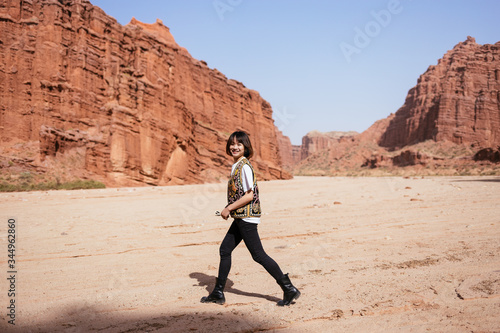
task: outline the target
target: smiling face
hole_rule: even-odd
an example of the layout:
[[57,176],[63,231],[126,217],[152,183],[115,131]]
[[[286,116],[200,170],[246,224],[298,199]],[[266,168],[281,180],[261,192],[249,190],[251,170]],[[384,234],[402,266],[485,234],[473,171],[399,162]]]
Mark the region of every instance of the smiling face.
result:
[[243,144],[235,140],[231,143],[230,148],[231,155],[234,159],[234,161],[236,161],[240,159],[244,154],[245,150],[245,148]]
[[252,145],[248,136],[245,132],[240,131],[236,131],[230,135],[226,144],[226,154],[233,157],[236,161],[243,156],[249,159],[253,156],[253,150]]

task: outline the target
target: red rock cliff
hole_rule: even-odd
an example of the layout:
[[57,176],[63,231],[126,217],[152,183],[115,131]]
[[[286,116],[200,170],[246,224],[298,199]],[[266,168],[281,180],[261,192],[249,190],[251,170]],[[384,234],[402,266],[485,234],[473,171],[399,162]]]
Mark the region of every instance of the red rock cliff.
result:
[[426,72],[419,78],[416,86],[410,90],[403,106],[397,111],[380,140],[380,145],[391,149],[395,149],[427,140],[442,141],[448,141],[459,144],[466,144],[476,147],[492,147],[500,144],[500,41],[493,45],[478,45],[473,37],[468,37],[466,41],[458,44],[444,55],[435,66],[430,66]]
[[345,138],[354,136],[359,133],[353,131],[347,132],[335,131],[323,133],[318,131],[311,131],[305,135],[302,139],[301,152],[300,160],[303,160],[312,155],[316,153],[330,148],[334,146],[338,143],[341,138]]
[[292,146],[290,139],[282,134],[282,132],[278,130],[277,133],[278,141],[278,145],[281,159],[283,167],[286,171],[291,172],[293,171],[293,167],[296,163],[300,161],[300,149],[298,155],[296,146]]
[[146,24],[133,20],[125,27],[86,0],[70,0],[50,1],[0,1],[0,138],[4,144],[12,140],[39,141],[42,160],[75,148],[84,149],[84,169],[105,177],[107,183],[113,185],[197,183],[225,178],[231,163],[225,153],[225,143],[230,133],[238,128],[250,134],[256,153],[253,163],[262,179],[290,178],[289,174],[283,171],[278,142],[282,137],[273,123],[271,106],[256,91],[248,89],[241,83],[227,78],[215,69],[210,69],[205,62],[193,59],[187,51],[176,43],[168,28],[159,21],[153,24]]

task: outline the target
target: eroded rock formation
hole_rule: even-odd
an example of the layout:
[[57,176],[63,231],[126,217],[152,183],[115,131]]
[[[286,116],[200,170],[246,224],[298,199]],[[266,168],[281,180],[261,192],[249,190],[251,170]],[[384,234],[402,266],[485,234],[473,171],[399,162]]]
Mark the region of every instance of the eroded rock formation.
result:
[[350,142],[340,139],[333,139],[324,133],[313,132],[303,137],[301,160],[294,169],[297,174],[314,175],[336,175],[367,174],[366,170],[384,169],[379,173],[398,174],[397,168],[412,168],[424,174],[473,174],[472,170],[477,169],[476,174],[498,174],[498,148],[500,142],[500,41],[493,45],[478,45],[472,37],[468,37],[466,41],[460,43],[444,55],[436,66],[432,66],[419,78],[416,86],[409,91],[405,103],[396,113],[378,121],[361,134],[352,137]]
[[341,141],[339,139],[353,137],[359,133],[352,131],[347,132],[335,131],[325,133],[317,131],[311,131],[305,135],[302,139],[301,152],[301,160],[305,159],[309,156],[320,151],[327,149],[334,146]]
[[226,178],[231,162],[225,154],[225,143],[231,131],[239,129],[247,131],[251,136],[256,153],[253,163],[262,179],[280,179],[291,177],[282,167],[282,157],[287,158],[288,151],[280,153],[280,142],[287,141],[273,124],[271,105],[255,91],[247,88],[241,83],[227,78],[216,69],[210,69],[205,62],[192,58],[188,52],[177,44],[166,26],[160,20],[153,24],[146,24],[133,20],[125,27],[86,0],[68,0],[53,1],[31,0],[0,2],[0,138],[4,145],[14,140],[40,143],[41,159],[52,157],[74,148],[84,149],[84,169],[104,177],[108,185],[169,184],[198,183]]
[[459,144],[471,145],[475,147],[490,147],[500,144],[500,41],[493,45],[478,45],[473,37],[468,37],[466,41],[459,43],[439,60],[437,65],[429,67],[425,73],[421,75],[416,86],[410,90],[404,104],[396,113],[380,140],[380,145],[391,149],[395,149],[427,140],[442,141],[449,141]]
[[474,160],[477,161],[489,161],[495,163],[500,163],[500,146],[495,149],[493,148],[485,148],[478,151],[474,156]]
[[282,164],[284,169],[289,172],[293,172],[294,165],[300,162],[301,158],[300,153],[301,155],[301,146],[292,145],[290,139],[286,136],[284,136],[279,129],[277,135],[278,139],[278,143]]
[[394,156],[389,156],[386,154],[380,154],[371,156],[370,158],[366,160],[362,167],[376,168],[379,167],[405,167],[410,166],[421,165],[425,166],[431,158],[425,154],[417,151],[405,150]]

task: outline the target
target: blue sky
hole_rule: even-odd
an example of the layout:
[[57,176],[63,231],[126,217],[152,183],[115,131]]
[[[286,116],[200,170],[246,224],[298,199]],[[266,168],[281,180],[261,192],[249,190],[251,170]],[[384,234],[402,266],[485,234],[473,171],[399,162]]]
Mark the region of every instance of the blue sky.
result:
[[89,0],[125,26],[132,17],[146,23],[154,23],[158,17],[170,30],[179,45],[186,48],[194,58],[207,61],[209,68],[216,68],[230,78],[240,81],[247,87],[258,91],[273,106],[275,123],[294,144],[300,144],[302,137],[310,131],[364,131],[377,120],[386,117],[403,105],[408,90],[416,84],[418,77],[455,45],[472,35],[478,44],[493,44],[500,41],[500,1],[494,0],[485,1],[379,0],[365,1],[301,0]]

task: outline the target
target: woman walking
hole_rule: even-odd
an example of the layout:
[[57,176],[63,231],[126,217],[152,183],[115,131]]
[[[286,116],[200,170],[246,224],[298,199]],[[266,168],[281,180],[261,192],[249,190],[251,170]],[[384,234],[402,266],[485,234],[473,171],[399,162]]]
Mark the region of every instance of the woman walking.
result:
[[293,286],[287,274],[283,274],[278,264],[264,251],[257,229],[260,222],[261,211],[258,186],[253,168],[249,161],[253,154],[253,150],[249,137],[245,132],[238,131],[231,134],[226,144],[226,153],[232,157],[234,161],[228,185],[228,205],[221,211],[221,217],[227,220],[230,216],[234,219],[220,246],[220,261],[218,275],[214,290],[207,296],[201,299],[201,303],[210,303],[225,304],[225,298],[223,292],[231,266],[231,253],[238,245],[243,240],[255,261],[263,266],[281,287],[284,293],[283,300],[277,302],[279,306],[289,305],[294,300],[298,299],[301,294],[299,290]]

